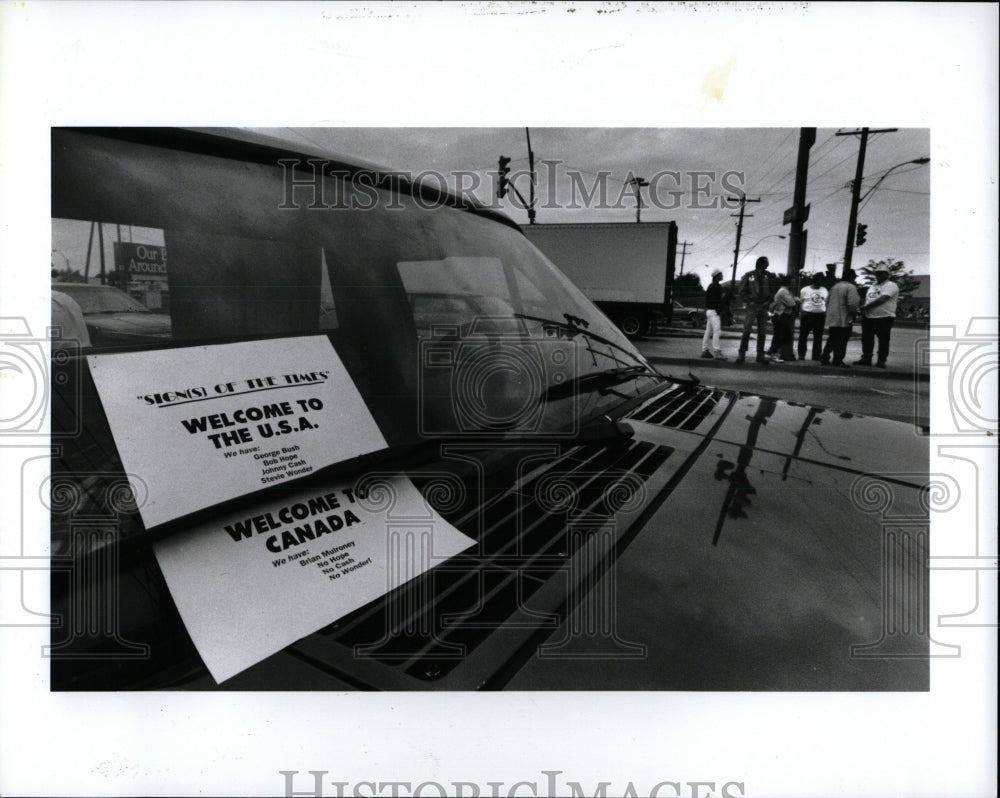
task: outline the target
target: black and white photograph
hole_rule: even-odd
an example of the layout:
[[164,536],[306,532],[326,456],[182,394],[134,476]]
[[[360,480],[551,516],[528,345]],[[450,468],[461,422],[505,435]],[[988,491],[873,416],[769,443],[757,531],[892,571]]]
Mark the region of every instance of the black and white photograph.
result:
[[[322,129],[255,131],[53,129],[53,304],[64,308],[62,382],[53,390],[53,437],[65,443],[51,464],[53,554],[68,561],[51,590],[62,625],[53,628],[52,689],[916,690],[929,690],[928,571],[928,376],[917,349],[927,330],[929,276],[904,265],[928,263],[929,131],[888,129],[535,129]],[[359,165],[333,151],[338,140],[357,153],[377,142],[422,171]],[[631,153],[644,176],[624,172]],[[96,634],[79,622],[98,613]]]
[[[2,256],[4,514],[0,768],[3,794],[548,795],[987,795],[995,790],[997,325],[996,94],[966,85],[961,115],[924,107],[894,64],[844,65],[844,80],[805,81],[775,47],[804,56],[806,33],[828,48],[867,18],[843,4],[396,4],[328,5],[90,4],[90,16],[57,1],[3,12],[13,30],[56,36],[44,80],[50,99],[1,83],[25,111],[1,129],[4,153],[31,152],[4,171]],[[916,52],[942,25],[968,36],[970,59],[996,54],[996,36],[974,32],[997,8],[865,4],[872,16],[848,54],[899,28],[909,69],[931,71]],[[17,718],[62,738],[85,718],[105,730],[70,747],[62,773],[41,772]],[[162,31],[173,62],[116,72],[115,60],[145,51],[128,37],[117,54],[99,50],[112,33]],[[713,55],[678,37],[671,24],[724,38]],[[227,59],[211,51],[212,32],[184,27],[200,19],[224,25]],[[726,55],[750,28],[772,49]],[[411,43],[405,54],[364,49],[384,34]],[[210,746],[242,747],[232,764],[212,758]],[[818,51],[804,68],[823,75]]]

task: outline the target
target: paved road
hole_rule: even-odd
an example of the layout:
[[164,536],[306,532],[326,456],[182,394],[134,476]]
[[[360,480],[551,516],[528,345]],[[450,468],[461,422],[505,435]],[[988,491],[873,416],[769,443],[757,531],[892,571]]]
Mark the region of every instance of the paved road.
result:
[[[841,370],[823,366],[810,360],[779,365],[763,366],[755,363],[752,355],[742,366],[734,364],[740,336],[732,331],[725,331],[721,346],[728,359],[725,363],[700,359],[701,336],[692,337],[693,331],[680,331],[681,337],[667,333],[635,341],[640,351],[664,373],[683,376],[693,373],[707,384],[774,396],[793,401],[824,406],[839,410],[885,417],[920,425],[928,424],[929,377],[927,368],[917,366],[917,342],[927,335],[923,330],[901,328],[894,330],[891,342],[888,371],[860,368]],[[860,358],[860,335],[855,333],[848,347],[847,363]]]

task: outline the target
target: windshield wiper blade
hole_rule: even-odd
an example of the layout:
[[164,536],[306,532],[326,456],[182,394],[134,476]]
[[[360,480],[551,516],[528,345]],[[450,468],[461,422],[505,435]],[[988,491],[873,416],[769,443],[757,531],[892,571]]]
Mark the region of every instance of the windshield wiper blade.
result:
[[612,368],[600,371],[588,373],[562,383],[550,386],[539,398],[539,403],[575,395],[584,391],[599,390],[605,387],[618,384],[625,381],[642,377],[653,378],[661,378],[658,373],[652,372],[643,365],[638,363],[631,366]]
[[[659,378],[664,376],[647,363],[642,357],[611,340],[599,334],[585,328],[590,324],[585,320],[568,313],[564,315],[565,321],[519,313],[514,313],[513,317],[527,320],[536,321],[544,325],[550,325],[571,333],[571,336],[579,334],[589,339],[611,347],[625,354],[645,370]],[[605,353],[601,353],[608,357],[613,357]]]
[[[614,342],[596,333],[590,331],[579,325],[588,325],[587,320],[568,314],[563,314],[567,321],[562,321],[524,314],[514,313],[515,318],[537,321],[545,325],[551,325],[569,332],[573,335],[580,334],[590,339],[612,347],[622,352],[637,362],[637,366],[624,368],[634,368],[639,367],[651,374],[661,379],[665,379],[678,383],[693,385],[700,385],[700,379],[690,372],[687,378],[676,377],[670,374],[664,374],[639,357],[634,353]],[[611,357],[615,362],[621,362],[607,353],[599,352],[607,357]],[[599,350],[590,349],[591,353]]]

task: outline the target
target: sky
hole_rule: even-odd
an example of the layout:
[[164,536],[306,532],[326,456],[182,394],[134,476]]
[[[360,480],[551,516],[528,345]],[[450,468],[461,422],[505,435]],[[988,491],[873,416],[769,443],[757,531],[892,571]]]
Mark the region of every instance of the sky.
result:
[[[782,224],[783,211],[792,205],[799,134],[799,128],[529,128],[537,169],[538,224],[574,222],[635,222],[633,190],[624,184],[631,174],[653,181],[658,174],[656,204],[643,188],[642,221],[677,221],[680,242],[686,241],[685,272],[695,271],[706,282],[713,267],[731,274],[738,208],[725,200],[742,192],[760,203],[747,203],[737,274],[750,270],[757,255],[767,254],[773,271],[786,271],[789,227]],[[454,188],[456,171],[476,174],[462,179],[466,186],[481,181],[475,193],[481,201],[501,206],[516,222],[527,224],[527,211],[512,193],[498,201],[493,194],[498,155],[510,156],[511,175],[523,196],[528,197],[528,161],[525,128],[259,128],[255,130],[304,146],[313,145],[416,174],[427,171],[445,175]],[[868,225],[866,244],[854,251],[854,266],[887,258],[902,260],[916,274],[929,274],[930,166],[906,163],[931,154],[928,128],[904,128],[869,136],[861,194],[869,190],[887,170],[903,162],[862,203],[858,221]],[[859,128],[819,128],[810,155],[806,200],[811,206],[805,267],[809,271],[843,259],[859,145],[859,136],[835,134]],[[601,181],[606,187],[606,203],[597,201]]]
[[[786,272],[789,227],[782,224],[783,212],[792,204],[799,135],[799,128],[582,128],[530,127],[537,174],[537,223],[598,222],[636,222],[634,190],[625,183],[634,174],[652,183],[642,190],[644,222],[676,220],[680,244],[677,265],[708,284],[713,268],[721,268],[728,279],[731,274],[738,208],[730,199],[745,191],[747,203],[736,276],[751,270],[757,255],[768,255],[773,272]],[[435,184],[443,178],[453,189],[460,180],[482,202],[499,208],[520,224],[528,224],[526,208],[511,191],[502,201],[494,196],[498,155],[510,156],[511,179],[524,198],[530,196],[526,128],[352,128],[309,127],[305,128],[252,128],[256,132],[284,140],[290,147],[317,148],[415,174]],[[904,129],[869,136],[862,191],[860,222],[868,225],[866,244],[855,249],[854,262],[856,269],[873,259],[897,258],[916,274],[929,274],[930,166],[907,163],[930,154],[929,129]],[[860,137],[838,134],[838,128],[820,128],[811,149],[806,198],[810,206],[805,270],[824,270],[825,264],[842,260]],[[90,227],[84,223],[58,223],[53,225],[53,265],[84,271]],[[122,239],[162,245],[162,232],[122,228]],[[112,245],[119,232],[112,224],[104,227],[106,262],[113,263]],[[90,274],[97,274],[96,241]],[[876,186],[879,178],[896,165],[904,163]]]

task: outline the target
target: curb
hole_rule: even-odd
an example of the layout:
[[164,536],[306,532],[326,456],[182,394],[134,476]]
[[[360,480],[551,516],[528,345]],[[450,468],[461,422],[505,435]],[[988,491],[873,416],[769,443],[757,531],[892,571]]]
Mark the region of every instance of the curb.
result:
[[[788,372],[831,374],[884,379],[926,382],[930,381],[930,373],[915,373],[908,371],[883,370],[869,367],[852,367],[846,368],[822,365],[811,361],[798,361],[787,363],[762,365],[755,362],[754,357],[749,357],[745,363],[739,365],[732,358],[725,361],[685,357],[675,357],[651,355],[644,357],[651,363],[658,364],[684,366],[690,371],[697,368],[724,369],[733,369],[738,370],[749,369]],[[798,365],[805,362],[809,365]]]

